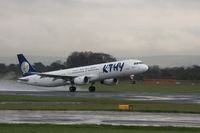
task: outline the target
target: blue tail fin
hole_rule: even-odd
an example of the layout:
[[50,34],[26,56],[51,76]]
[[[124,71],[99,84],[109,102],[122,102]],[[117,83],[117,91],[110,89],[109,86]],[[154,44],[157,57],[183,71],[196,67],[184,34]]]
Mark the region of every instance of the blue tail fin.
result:
[[36,73],[36,71],[27,60],[24,56],[23,54],[19,54],[17,55],[20,67],[21,71],[23,75],[23,76],[27,76],[32,75],[35,73]]

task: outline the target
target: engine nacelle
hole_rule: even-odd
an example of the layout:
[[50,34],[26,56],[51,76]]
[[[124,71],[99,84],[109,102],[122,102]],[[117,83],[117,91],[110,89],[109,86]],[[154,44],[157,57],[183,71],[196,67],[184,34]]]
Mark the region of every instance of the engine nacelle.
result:
[[118,84],[118,80],[115,78],[111,78],[113,79],[106,79],[101,81],[101,84],[110,85],[114,85]]
[[73,83],[76,84],[81,85],[90,83],[89,82],[89,78],[86,76],[82,76],[74,78]]

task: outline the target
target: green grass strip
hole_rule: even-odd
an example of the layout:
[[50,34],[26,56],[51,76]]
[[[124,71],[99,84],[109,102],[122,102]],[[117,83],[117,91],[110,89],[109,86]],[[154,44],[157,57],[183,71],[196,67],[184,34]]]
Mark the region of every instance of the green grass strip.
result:
[[89,133],[134,133],[199,133],[200,129],[200,128],[196,128],[178,127],[161,127],[141,126],[121,126],[101,125],[58,125],[40,124],[0,124],[0,129],[1,133],[73,133],[84,133],[82,132]]
[[0,110],[82,110],[103,111],[117,111],[118,105],[119,104],[132,104],[134,108],[133,112],[134,111],[145,112],[164,112],[185,113],[200,113],[200,106],[199,104],[179,103],[173,103],[153,101],[134,101],[119,99],[113,99],[105,98],[107,99],[97,98],[73,98],[61,97],[49,96],[45,97],[41,96],[24,96],[0,95]]

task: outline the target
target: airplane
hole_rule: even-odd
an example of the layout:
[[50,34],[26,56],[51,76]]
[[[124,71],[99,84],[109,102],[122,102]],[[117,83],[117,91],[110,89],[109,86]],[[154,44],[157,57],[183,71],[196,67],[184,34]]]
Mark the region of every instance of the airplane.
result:
[[142,63],[142,61],[138,60],[128,59],[130,60],[124,60],[99,64],[86,66],[67,69],[53,71],[47,72],[40,72],[36,71],[26,58],[25,58],[23,54],[17,54],[17,56],[21,70],[23,77],[22,77],[17,80],[18,82],[30,85],[46,87],[54,87],[61,86],[70,85],[69,90],[71,92],[76,92],[76,86],[79,85],[91,84],[91,86],[89,86],[89,92],[95,92],[96,89],[94,85],[96,81],[102,83],[100,84],[110,85],[114,85],[118,83],[118,79],[116,78],[128,76],[132,77],[136,74],[143,73],[147,71],[148,70],[148,66],[147,65]]

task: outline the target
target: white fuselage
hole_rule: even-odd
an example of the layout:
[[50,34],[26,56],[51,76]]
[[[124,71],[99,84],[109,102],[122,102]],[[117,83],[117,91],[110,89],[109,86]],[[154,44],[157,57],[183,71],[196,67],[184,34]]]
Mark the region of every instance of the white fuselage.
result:
[[[142,62],[138,60],[124,60],[120,61],[105,63],[94,65],[87,66],[74,68],[61,70],[54,71],[43,73],[45,74],[49,74],[65,76],[72,76],[76,77],[85,76],[89,77],[89,82],[92,83],[96,82],[97,81],[101,81],[107,79],[121,77],[133,75],[140,73],[142,73],[148,70],[148,66],[146,64],[142,64]],[[59,78],[49,77],[43,77],[39,75],[35,74],[35,75],[28,76],[20,78],[19,79],[18,81],[23,83],[32,85],[49,87],[60,86],[72,84],[71,81],[67,81]]]

